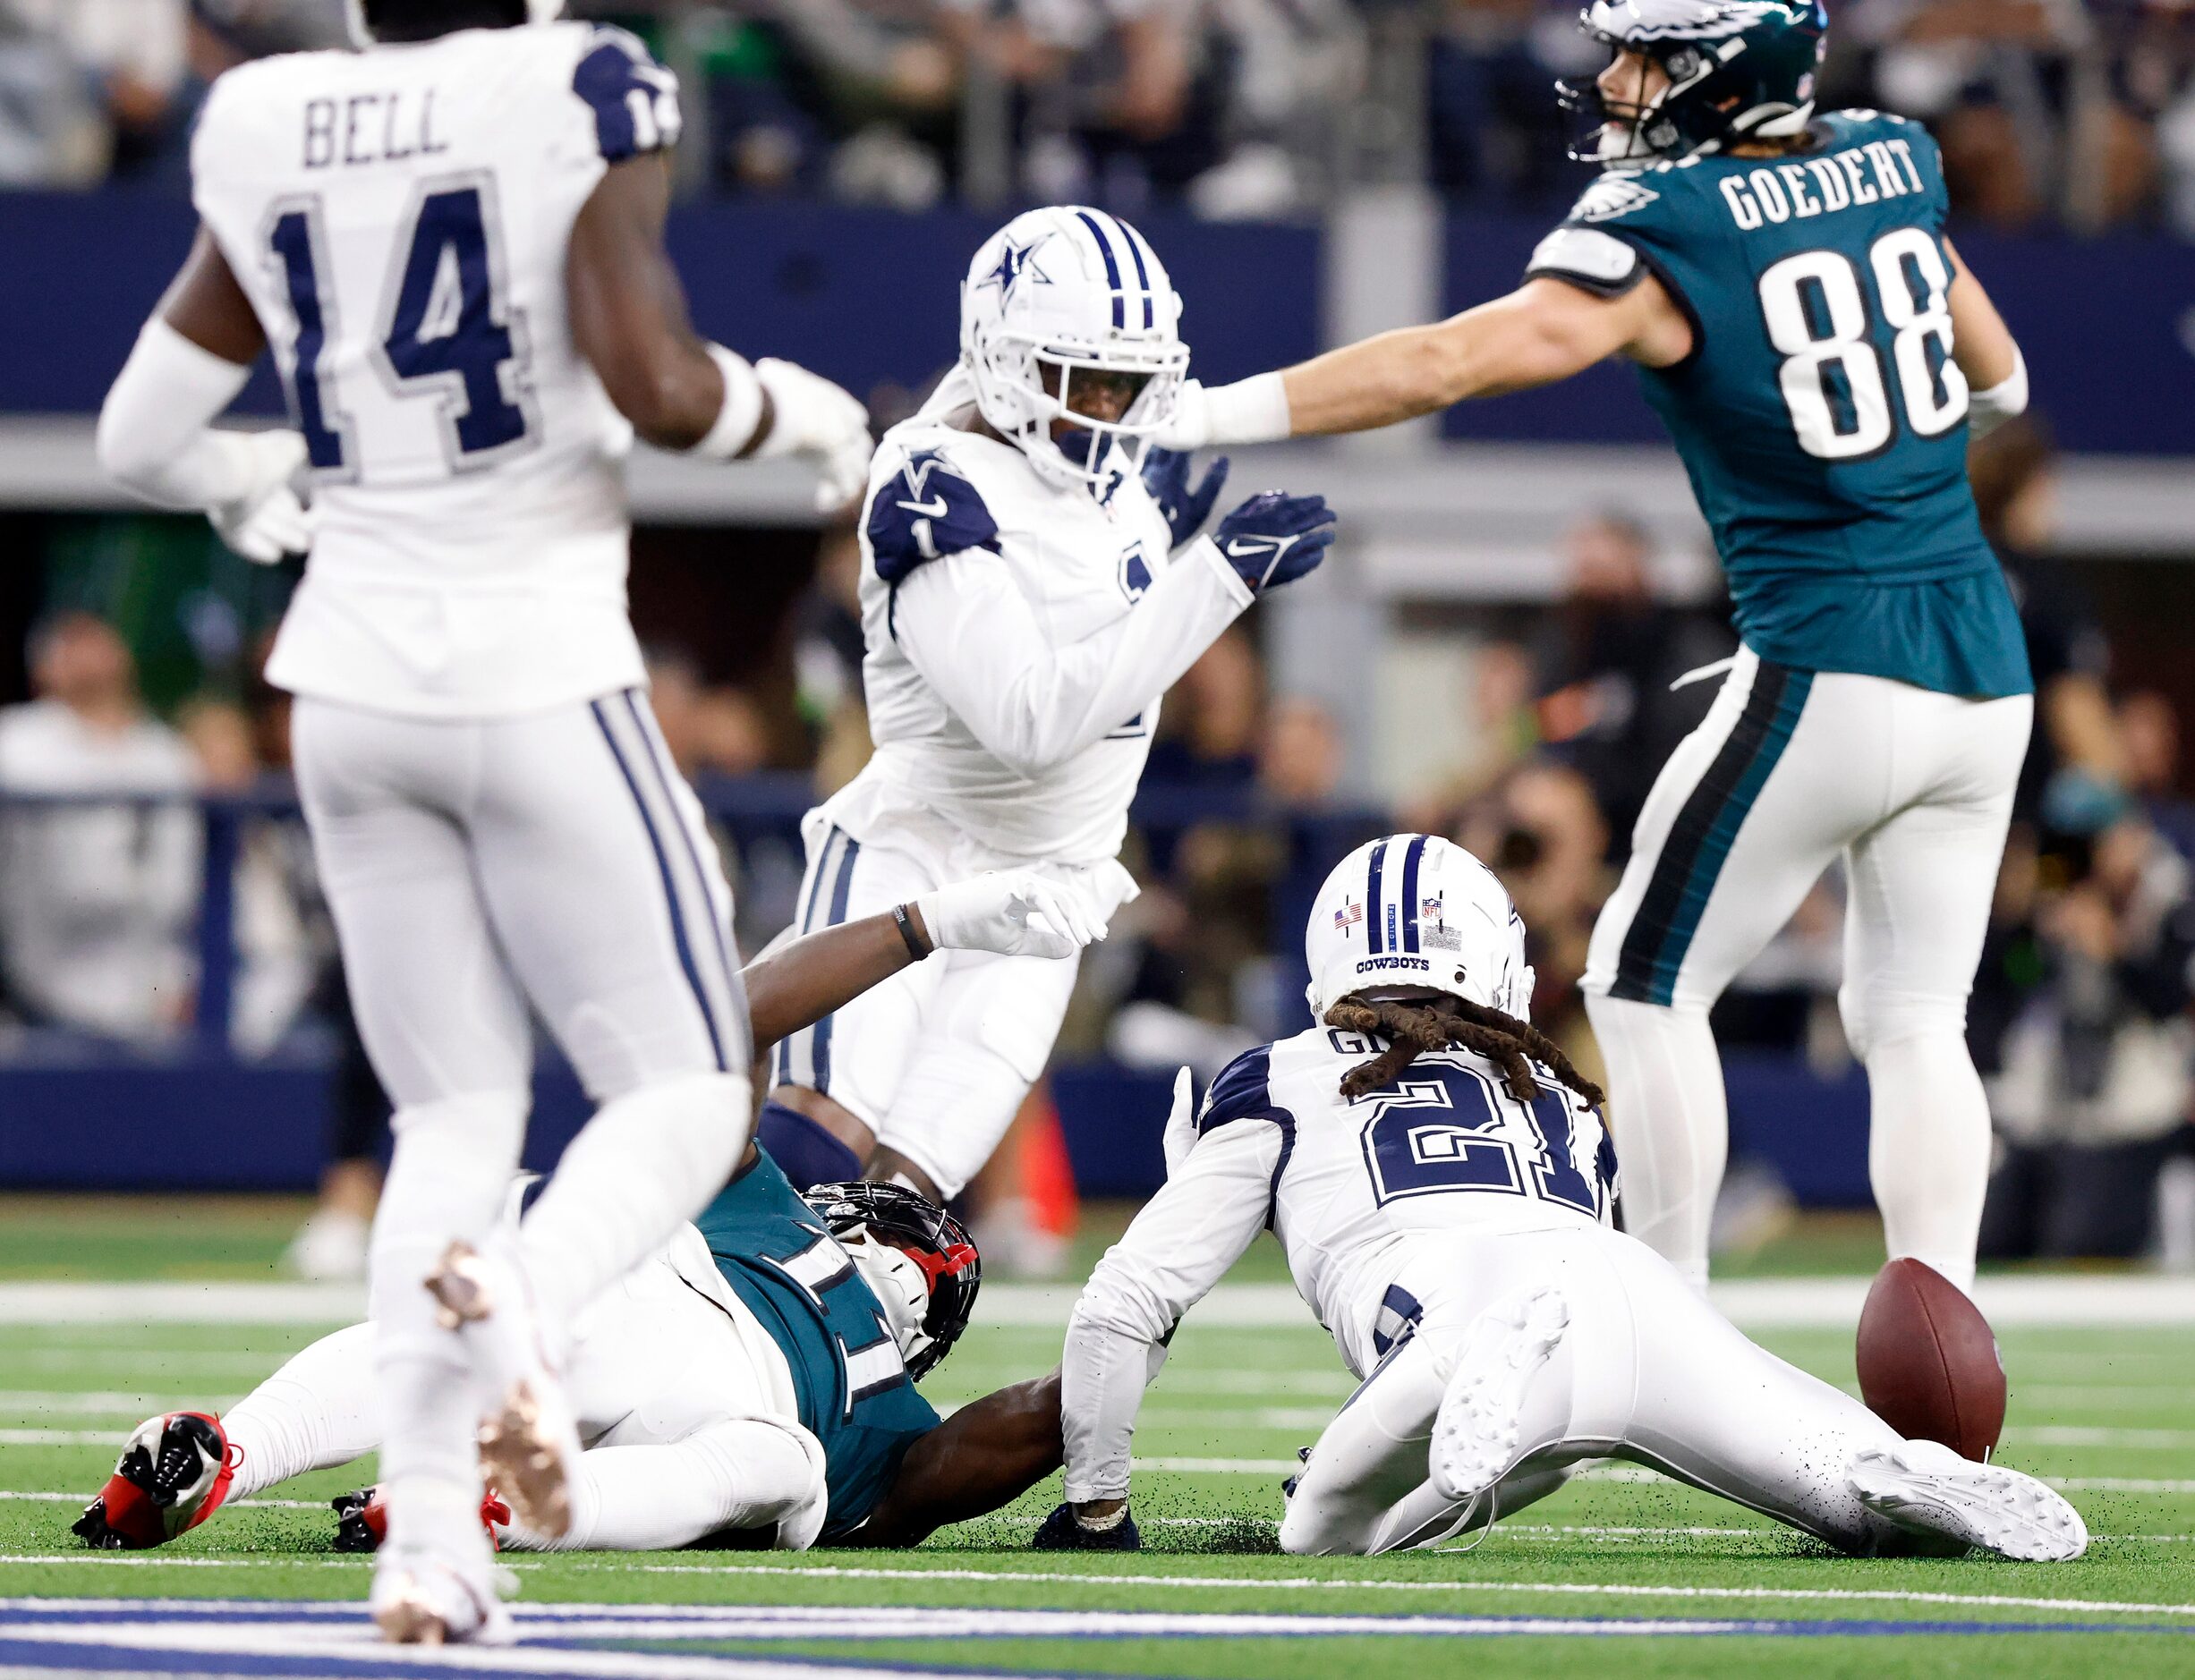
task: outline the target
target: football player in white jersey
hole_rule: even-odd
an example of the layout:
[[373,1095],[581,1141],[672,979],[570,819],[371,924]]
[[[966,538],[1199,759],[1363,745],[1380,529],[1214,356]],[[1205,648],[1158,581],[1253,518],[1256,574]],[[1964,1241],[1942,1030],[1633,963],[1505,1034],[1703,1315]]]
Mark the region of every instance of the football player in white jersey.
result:
[[[554,1535],[569,1521],[565,1480],[578,1443],[554,1375],[565,1325],[699,1209],[735,1161],[749,1133],[749,1033],[720,865],[650,717],[625,597],[628,526],[620,464],[633,437],[713,459],[795,454],[821,467],[826,500],[853,494],[870,451],[861,405],[832,385],[787,363],[749,362],[694,335],[662,243],[676,84],[630,36],[553,21],[561,0],[353,0],[360,52],[299,54],[240,66],[210,89],[193,141],[198,242],[111,391],[99,423],[100,459],[121,482],[164,505],[203,508],[245,554],[268,560],[307,539],[294,477],[311,487],[311,558],[268,672],[294,694],[296,775],[367,1048],[396,1105],[396,1142],[370,1263],[391,1537],[374,1581],[376,1618],[392,1639],[468,1638],[491,1605],[489,1555],[476,1515],[481,1457],[528,1525]],[[533,1065],[528,1005],[556,1037],[600,1107],[515,1241],[483,1252],[520,1150]],[[252,435],[209,428],[270,344],[288,384],[295,430]]]
[[[1195,535],[1220,488],[1216,477],[1193,491],[1172,462],[1153,462],[1156,497],[1142,476],[1148,437],[1170,415],[1190,354],[1178,332],[1181,304],[1157,255],[1136,229],[1099,209],[1054,206],[1021,215],[980,248],[962,290],[960,362],[921,412],[888,434],[872,466],[862,533],[864,682],[876,754],[855,781],[808,817],[799,927],[805,931],[884,909],[933,884],[988,869],[1034,867],[1069,891],[1098,927],[1136,889],[1117,857],[1163,692],[1261,593],[1312,570],[1332,539],[1332,514],[1318,496],[1255,496],[1226,516],[1211,539]],[[898,979],[779,1046],[760,1134],[795,1184],[898,1176],[940,1201],[954,1196],[990,1156],[1046,1061],[1062,1019],[1076,966],[959,954]]]
[[1314,1027],[1230,1064],[1193,1112],[1184,1074],[1167,1137],[1170,1179],[1101,1263],[1073,1311],[1062,1371],[1067,1499],[1038,1537],[1042,1547],[1130,1548],[1137,1540],[1127,1510],[1130,1437],[1144,1390],[1162,1365],[1173,1328],[1268,1225],[1284,1246],[1298,1290],[1361,1385],[1309,1453],[1289,1495],[1280,1542],[1289,1553],[1374,1553],[1451,1538],[1546,1496],[1586,1457],[1628,1457],[1857,1552],[1965,1545],[2020,1559],[2069,1559],[2085,1548],[2086,1529],[2072,1506],[2037,1480],[1900,1436],[1862,1404],[1749,1343],[1657,1253],[1609,1225],[1615,1160],[1597,1113],[1601,1095],[1526,1018],[1532,985],[1519,919],[1501,884],[1471,855],[1441,838],[1400,834],[1352,853],[1321,887],[1306,937]]

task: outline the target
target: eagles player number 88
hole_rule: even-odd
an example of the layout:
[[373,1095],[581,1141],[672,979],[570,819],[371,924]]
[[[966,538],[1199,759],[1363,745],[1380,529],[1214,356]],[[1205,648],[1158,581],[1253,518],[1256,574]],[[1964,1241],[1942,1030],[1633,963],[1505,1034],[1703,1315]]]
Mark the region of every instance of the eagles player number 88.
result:
[[[1867,336],[1870,310],[1856,265],[1834,250],[1817,250],[1788,256],[1764,271],[1757,284],[1760,302],[1771,342],[1785,359],[1778,377],[1798,440],[1808,454],[1821,459],[1847,460],[1869,455],[1890,445],[1895,432],[1883,359]],[[1883,236],[1869,250],[1868,259],[1884,318],[1895,331],[1891,359],[1909,423],[1916,436],[1933,438],[1953,428],[1968,412],[1969,387],[1953,358],[1953,325],[1947,304],[1951,276],[1940,249],[1926,230],[1904,226]],[[1841,425],[1828,374],[1840,371],[1845,425]]]

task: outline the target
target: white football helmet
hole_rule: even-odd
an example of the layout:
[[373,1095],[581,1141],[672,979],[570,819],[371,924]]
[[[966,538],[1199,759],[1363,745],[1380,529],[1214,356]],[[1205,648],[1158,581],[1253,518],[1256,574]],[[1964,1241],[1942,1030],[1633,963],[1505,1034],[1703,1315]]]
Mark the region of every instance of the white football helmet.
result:
[[[1152,435],[1170,419],[1190,355],[1178,333],[1181,303],[1161,261],[1139,232],[1102,210],[1068,205],[1026,211],[995,234],[977,251],[961,292],[961,360],[970,373],[983,419],[1022,450],[1041,472],[1060,483],[1101,487],[1117,476],[1136,472]],[[1119,420],[1102,420],[1070,411],[1076,372],[1141,376],[1142,386]],[[1066,450],[1052,435],[1053,422],[1064,420],[1076,429]]]
[[1306,932],[1306,957],[1311,978],[1306,993],[1314,1016],[1321,1023],[1333,1004],[1351,994],[1407,985],[1449,993],[1527,1022],[1535,975],[1526,958],[1524,926],[1504,887],[1488,868],[1463,847],[1438,836],[1400,833],[1362,845],[1340,862],[1319,889]]
[[[346,21],[351,39],[354,47],[361,50],[370,48],[377,44],[365,15],[365,0],[345,0]],[[554,21],[561,16],[566,8],[566,0],[525,0],[528,24],[540,24]]]

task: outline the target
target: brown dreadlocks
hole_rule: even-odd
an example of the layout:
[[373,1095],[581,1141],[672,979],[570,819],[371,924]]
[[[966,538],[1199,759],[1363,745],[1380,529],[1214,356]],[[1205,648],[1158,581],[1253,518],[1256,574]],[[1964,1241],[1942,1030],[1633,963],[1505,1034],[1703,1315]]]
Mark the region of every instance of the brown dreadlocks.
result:
[[1561,1083],[1597,1108],[1604,1102],[1602,1089],[1578,1073],[1560,1048],[1537,1029],[1497,1009],[1449,995],[1452,1014],[1422,1004],[1352,995],[1338,1001],[1325,1013],[1325,1024],[1345,1031],[1388,1039],[1389,1048],[1345,1074],[1340,1088],[1343,1097],[1351,1100],[1391,1083],[1420,1054],[1453,1047],[1472,1050],[1487,1057],[1500,1068],[1510,1095],[1527,1103],[1543,1093],[1531,1065],[1535,1060],[1553,1071]]

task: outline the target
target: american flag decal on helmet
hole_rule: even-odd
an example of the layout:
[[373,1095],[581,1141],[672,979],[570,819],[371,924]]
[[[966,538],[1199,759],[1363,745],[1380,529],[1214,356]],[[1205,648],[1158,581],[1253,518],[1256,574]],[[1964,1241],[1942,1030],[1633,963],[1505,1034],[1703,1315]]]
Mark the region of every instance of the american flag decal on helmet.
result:
[[1344,907],[1334,912],[1334,927],[1337,931],[1341,931],[1362,921],[1365,909],[1361,904],[1351,902]]

